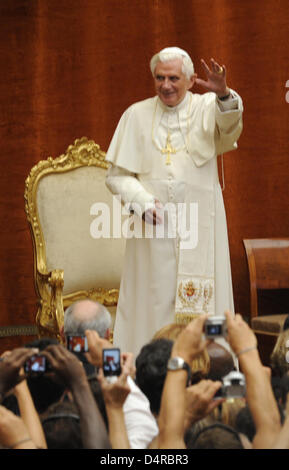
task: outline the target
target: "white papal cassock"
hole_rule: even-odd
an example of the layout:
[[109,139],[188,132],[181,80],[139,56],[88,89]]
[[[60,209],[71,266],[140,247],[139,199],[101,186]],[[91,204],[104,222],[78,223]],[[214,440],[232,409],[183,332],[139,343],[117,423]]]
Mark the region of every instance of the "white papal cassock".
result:
[[[221,102],[214,93],[194,94],[188,91],[182,102],[174,107],[167,107],[157,96],[134,104],[122,115],[105,158],[114,165],[108,172],[107,185],[113,194],[121,196],[122,202],[136,208],[135,204],[139,205],[142,211],[153,206],[156,198],[166,207],[164,214],[165,238],[156,235],[152,238],[147,237],[127,239],[126,250],[114,331],[114,344],[124,351],[129,351],[137,355],[144,344],[151,340],[155,332],[165,325],[188,317],[207,312],[213,315],[223,315],[226,309],[234,310],[229,251],[225,213],[221,189],[218,178],[217,156],[238,147],[236,143],[242,129],[242,102],[237,93],[231,90],[231,99]],[[182,214],[186,214],[186,226],[180,224]]]

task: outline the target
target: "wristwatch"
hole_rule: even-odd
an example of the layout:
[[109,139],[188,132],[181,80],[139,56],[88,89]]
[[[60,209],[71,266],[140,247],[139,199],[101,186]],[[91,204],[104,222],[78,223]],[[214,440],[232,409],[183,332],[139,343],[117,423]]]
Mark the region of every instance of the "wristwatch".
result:
[[231,91],[230,93],[221,97],[219,97],[217,98],[221,101],[224,101],[228,99],[230,96],[231,98]]
[[170,371],[174,371],[181,370],[183,369],[187,371],[188,375],[188,385],[191,379],[191,369],[188,363],[184,361],[184,359],[180,357],[172,357],[174,358],[170,358],[167,364],[167,370]]

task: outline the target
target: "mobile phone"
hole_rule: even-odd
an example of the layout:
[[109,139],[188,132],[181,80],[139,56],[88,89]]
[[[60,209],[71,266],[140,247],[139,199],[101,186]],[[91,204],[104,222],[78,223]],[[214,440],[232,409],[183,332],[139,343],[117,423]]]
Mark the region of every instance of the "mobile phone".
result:
[[25,363],[24,366],[24,370],[26,374],[31,375],[39,375],[45,373],[48,369],[48,365],[46,357],[40,354],[39,354],[31,356]]
[[86,352],[88,351],[88,346],[87,339],[85,335],[67,335],[66,340],[67,338],[67,347],[69,351],[77,353]]
[[121,362],[120,349],[118,348],[113,348],[109,349],[103,349],[103,368],[104,376],[107,377],[119,376],[121,373]]

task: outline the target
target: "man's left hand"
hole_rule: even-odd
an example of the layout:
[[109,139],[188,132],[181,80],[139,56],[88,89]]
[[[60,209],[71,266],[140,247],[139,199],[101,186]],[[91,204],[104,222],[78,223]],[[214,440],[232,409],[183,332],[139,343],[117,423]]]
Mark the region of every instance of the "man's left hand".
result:
[[197,78],[195,83],[205,88],[207,91],[216,93],[219,97],[223,97],[229,94],[230,90],[227,85],[226,80],[226,69],[225,65],[220,66],[213,58],[210,60],[211,66],[210,68],[202,58],[201,61],[208,80],[204,80]]

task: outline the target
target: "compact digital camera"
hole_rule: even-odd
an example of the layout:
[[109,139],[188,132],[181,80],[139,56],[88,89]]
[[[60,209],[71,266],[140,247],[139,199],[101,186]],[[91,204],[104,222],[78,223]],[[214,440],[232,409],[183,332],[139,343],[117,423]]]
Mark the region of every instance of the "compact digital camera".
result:
[[246,394],[246,385],[245,376],[241,372],[237,371],[232,371],[224,377],[222,379],[223,384],[216,394],[214,398],[244,398]]
[[226,336],[227,332],[226,319],[225,317],[217,316],[213,316],[208,318],[205,324],[204,330],[206,337],[211,338],[216,338],[222,336]]
[[35,376],[43,374],[49,370],[50,370],[49,364],[48,363],[46,357],[40,354],[37,354],[32,356],[25,362],[24,366],[24,370],[26,374]]
[[66,336],[67,344],[67,349],[72,352],[76,353],[80,353],[87,352],[88,350],[88,344],[87,339],[85,335],[68,335]]

